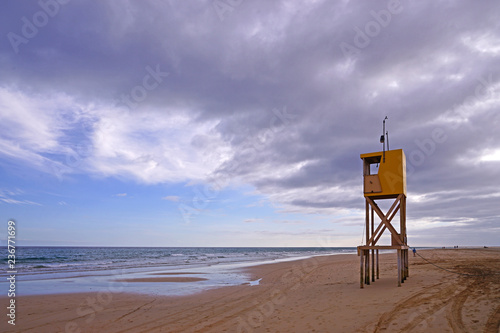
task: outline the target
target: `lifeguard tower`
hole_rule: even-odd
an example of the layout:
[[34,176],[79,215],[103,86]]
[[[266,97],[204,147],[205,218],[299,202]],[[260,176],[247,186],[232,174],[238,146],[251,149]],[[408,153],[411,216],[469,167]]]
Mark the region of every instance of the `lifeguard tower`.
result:
[[[408,265],[408,251],[406,231],[406,158],[402,149],[392,150],[385,150],[385,138],[389,136],[387,132],[382,135],[380,140],[384,145],[383,151],[371,153],[361,154],[360,157],[363,161],[363,175],[366,216],[365,218],[366,244],[357,247],[360,258],[360,288],[363,288],[364,284],[370,285],[370,258],[371,260],[371,281],[375,282],[375,268],[377,280],[379,276],[379,249],[397,249],[398,287],[409,276]],[[385,215],[378,205],[377,200],[395,200]],[[377,245],[378,241],[387,229],[391,235],[391,245]],[[399,228],[395,228],[391,222],[398,212],[400,219]],[[375,230],[374,213],[380,218],[380,222]],[[380,166],[377,173],[376,165]],[[385,131],[385,118],[384,120],[384,133]]]

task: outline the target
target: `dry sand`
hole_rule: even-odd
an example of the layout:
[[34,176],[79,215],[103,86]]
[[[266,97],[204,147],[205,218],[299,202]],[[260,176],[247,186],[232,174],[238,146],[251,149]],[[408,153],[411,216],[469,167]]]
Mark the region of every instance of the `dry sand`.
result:
[[[473,250],[451,249],[419,251],[421,255],[438,265],[451,270],[474,275],[470,276],[453,274],[437,268],[410,253],[410,277],[398,289],[396,278],[396,254],[381,254],[381,278],[363,289],[359,288],[359,258],[355,255],[344,255],[317,257],[299,261],[278,263],[253,267],[249,270],[255,279],[262,278],[260,285],[219,288],[194,295],[180,297],[148,296],[120,293],[119,288],[97,293],[17,297],[17,315],[15,329],[6,323],[5,313],[0,324],[2,332],[215,332],[453,332],[499,332],[500,314],[500,249],[479,249]],[[8,299],[4,297],[0,299],[1,306],[5,311]]]

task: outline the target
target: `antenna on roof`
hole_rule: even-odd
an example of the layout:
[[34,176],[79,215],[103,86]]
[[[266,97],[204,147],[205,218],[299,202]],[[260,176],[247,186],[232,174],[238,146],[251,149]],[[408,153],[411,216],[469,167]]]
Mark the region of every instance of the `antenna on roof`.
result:
[[383,145],[383,163],[385,163],[385,138],[386,134],[388,139],[388,132],[385,131],[385,122],[388,117],[386,116],[383,121],[383,132],[381,137],[380,138],[380,143],[384,144]]

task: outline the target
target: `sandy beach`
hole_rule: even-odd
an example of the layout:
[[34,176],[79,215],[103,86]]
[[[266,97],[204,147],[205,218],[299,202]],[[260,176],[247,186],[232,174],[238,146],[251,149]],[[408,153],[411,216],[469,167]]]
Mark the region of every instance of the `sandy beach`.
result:
[[[396,254],[389,253],[381,255],[380,278],[363,289],[359,288],[359,258],[355,255],[342,255],[315,257],[309,259],[256,266],[248,269],[255,280],[262,278],[259,285],[246,285],[219,288],[188,296],[174,297],[128,294],[120,292],[119,283],[103,291],[94,293],[33,296],[20,296],[16,298],[16,326],[7,324],[6,309],[9,299],[3,296],[0,300],[4,312],[0,326],[2,332],[115,332],[347,332],[499,332],[500,318],[500,248],[491,249],[451,249],[418,251],[429,261],[448,270],[467,274],[455,274],[438,268],[419,257],[410,256],[410,276],[398,289],[396,278]],[[151,282],[174,281],[182,283],[182,277],[151,277]]]

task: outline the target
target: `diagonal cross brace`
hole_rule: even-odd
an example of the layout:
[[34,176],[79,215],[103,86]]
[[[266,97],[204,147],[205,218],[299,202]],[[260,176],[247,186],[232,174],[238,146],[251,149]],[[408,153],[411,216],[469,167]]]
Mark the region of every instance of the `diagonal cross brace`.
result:
[[[374,245],[375,245],[382,234],[385,231],[386,227],[384,224],[382,217],[382,222],[380,223],[370,239],[368,240],[367,245],[370,245],[371,242],[373,246]],[[400,205],[399,204],[395,210],[394,209],[399,202],[401,198],[399,195],[398,197],[393,204],[389,210],[387,214],[387,215],[391,215],[391,216],[387,221],[390,223],[395,215],[399,209]],[[378,215],[383,214],[378,207],[378,205],[370,199],[370,204],[373,205],[377,206],[380,212],[377,212]],[[380,232],[379,236],[375,239],[376,236],[382,226],[384,226],[383,230]],[[393,209],[394,211],[393,213],[392,211]]]
[[[382,226],[384,226],[384,227],[381,232],[382,235],[383,231],[384,233],[385,227],[382,221],[378,226],[374,233],[373,233],[371,237],[368,241],[366,245],[370,245],[373,241],[379,231]],[[375,242],[371,245],[375,245],[376,241]]]
[[[378,206],[370,197],[365,197],[369,204],[370,204],[381,220],[381,222],[372,236],[367,243],[368,246],[374,239],[376,235],[380,228],[384,225],[391,233],[394,237],[393,238],[397,240],[398,245],[404,245],[400,239],[399,235],[390,222],[400,207],[399,203],[402,197],[402,194],[400,194],[395,201],[386,215],[391,215],[389,219],[384,214]],[[393,213],[392,211],[396,208],[396,209]],[[379,236],[376,240],[378,241]],[[382,232],[386,229],[384,228]]]
[[[378,241],[382,235],[386,228],[386,226],[384,225],[381,232],[379,234],[374,240],[372,245],[375,245]],[[390,223],[396,214],[399,209],[400,205],[398,205],[398,206],[394,211],[388,220],[389,224]],[[382,221],[381,224],[383,224]]]

